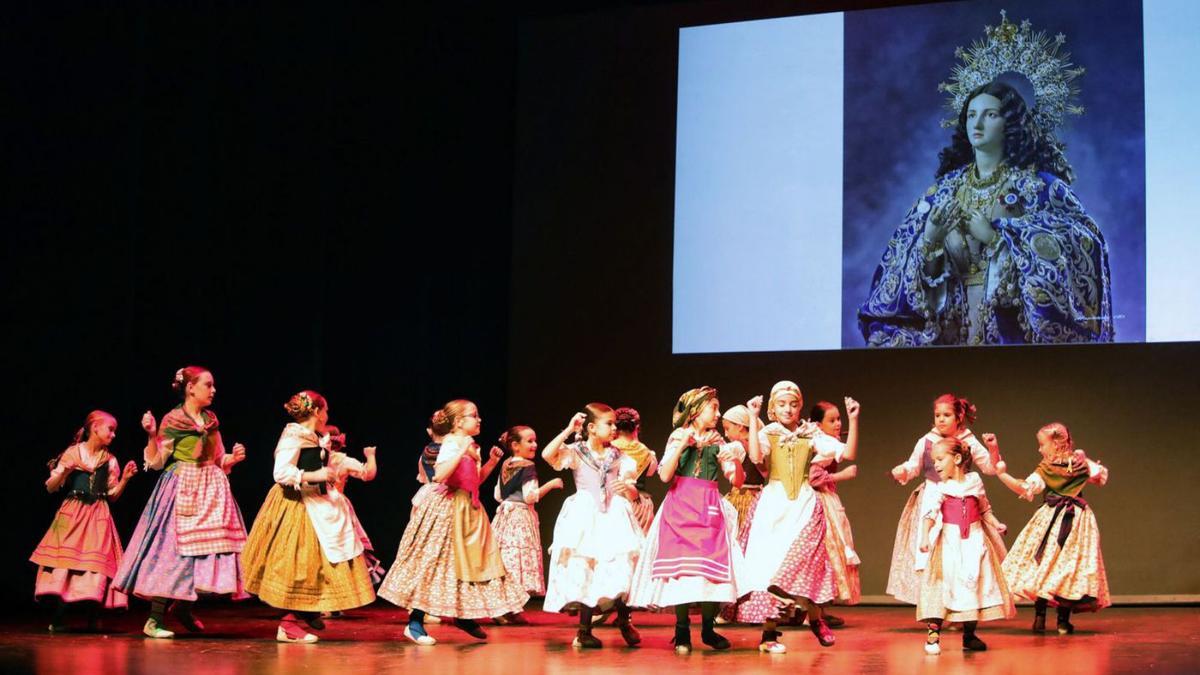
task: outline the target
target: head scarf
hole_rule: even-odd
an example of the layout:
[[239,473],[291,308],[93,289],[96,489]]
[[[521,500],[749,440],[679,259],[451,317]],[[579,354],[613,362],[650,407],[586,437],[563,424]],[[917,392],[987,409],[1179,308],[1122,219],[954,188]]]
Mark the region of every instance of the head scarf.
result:
[[694,417],[700,413],[704,406],[709,400],[717,398],[717,390],[711,387],[703,386],[685,392],[680,398],[673,411],[672,420],[673,429],[678,429],[689,423]]
[[748,428],[750,425],[750,410],[744,405],[737,405],[727,410],[723,415],[723,419]]
[[791,395],[796,397],[799,401],[803,398],[799,387],[792,381],[783,380],[776,383],[771,390],[767,410],[768,418],[772,421],[776,421],[774,410],[777,401],[785,396]]

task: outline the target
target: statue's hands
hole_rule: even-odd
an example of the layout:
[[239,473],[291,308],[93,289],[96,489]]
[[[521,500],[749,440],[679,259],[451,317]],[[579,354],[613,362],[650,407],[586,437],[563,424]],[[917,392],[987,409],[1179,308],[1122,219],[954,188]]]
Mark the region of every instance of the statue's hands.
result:
[[933,208],[926,223],[923,234],[926,241],[929,245],[935,247],[941,245],[955,226],[962,218],[961,210],[955,201],[951,200]]

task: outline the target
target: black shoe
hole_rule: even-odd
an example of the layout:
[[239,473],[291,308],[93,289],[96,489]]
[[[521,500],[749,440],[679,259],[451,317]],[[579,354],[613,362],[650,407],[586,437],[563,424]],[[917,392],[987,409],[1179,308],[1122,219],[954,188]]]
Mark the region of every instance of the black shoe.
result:
[[1057,632],[1061,635],[1066,635],[1074,633],[1074,626],[1069,622],[1070,613],[1070,609],[1060,607],[1057,611]]
[[840,628],[844,626],[846,622],[842,618],[826,613],[823,617],[827,625],[831,628]]
[[639,645],[641,641],[641,637],[639,632],[633,625],[629,618],[619,619],[615,624],[619,630],[622,637],[626,644],[631,647]]
[[1044,612],[1036,614],[1032,625],[1032,631],[1035,633],[1045,633],[1046,616]]
[[988,646],[973,633],[964,633],[963,640],[963,651],[986,651]]
[[810,622],[810,630],[817,638],[822,647],[834,646],[836,639],[826,622],[822,619],[817,619]]
[[181,608],[178,603],[173,603],[170,608],[171,613],[178,619],[189,632],[198,633],[204,632],[205,628],[204,624],[193,615],[190,605],[186,608]]
[[487,640],[487,635],[481,628],[478,623],[472,620],[455,618],[454,623],[455,627],[478,639],[483,640]]
[[592,635],[590,627],[587,628],[581,627],[577,630],[576,636],[573,641],[573,646],[588,649],[598,649],[602,647],[602,642],[597,638]]
[[315,630],[323,630],[326,628],[326,624],[319,614],[312,614],[301,619],[311,628]]
[[729,640],[723,636],[717,633],[710,627],[702,630],[701,639],[703,643],[716,650],[725,650],[730,648],[731,644]]
[[690,654],[692,647],[690,630],[690,626],[686,626],[676,625],[675,632],[672,642],[676,653],[682,655]]

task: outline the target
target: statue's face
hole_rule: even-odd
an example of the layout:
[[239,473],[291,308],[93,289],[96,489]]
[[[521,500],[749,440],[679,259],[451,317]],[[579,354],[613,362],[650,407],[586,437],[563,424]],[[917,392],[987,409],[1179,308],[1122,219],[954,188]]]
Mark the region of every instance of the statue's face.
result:
[[1001,112],[1001,100],[989,94],[981,94],[969,102],[965,123],[965,128],[972,147],[979,150],[998,152],[1003,150],[1004,128],[1005,120]]

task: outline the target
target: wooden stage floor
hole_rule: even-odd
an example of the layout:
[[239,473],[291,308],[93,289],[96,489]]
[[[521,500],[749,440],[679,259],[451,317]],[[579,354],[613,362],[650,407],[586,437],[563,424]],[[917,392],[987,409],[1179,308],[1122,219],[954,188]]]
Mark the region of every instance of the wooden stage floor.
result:
[[428,626],[440,643],[424,648],[402,639],[404,613],[381,602],[329,623],[318,645],[278,644],[273,639],[277,612],[255,602],[237,604],[201,602],[196,610],[210,631],[202,635],[181,635],[173,640],[148,640],[139,634],[146,607],[139,603],[133,611],[106,615],[104,634],[48,634],[43,612],[0,620],[0,669],[4,672],[41,672],[80,675],[123,673],[238,675],[244,673],[460,673],[474,675],[528,675],[536,673],[646,673],[652,669],[747,673],[819,670],[831,673],[1081,673],[1127,672],[1166,673],[1200,672],[1200,609],[1193,607],[1123,607],[1076,618],[1077,634],[1059,637],[1053,630],[1053,613],[1049,616],[1050,633],[1038,637],[1028,631],[1033,609],[1022,607],[1018,619],[982,625],[980,635],[990,646],[986,653],[962,653],[960,632],[943,631],[943,653],[935,658],[922,653],[924,632],[912,619],[911,607],[853,607],[836,609],[847,625],[837,631],[837,645],[822,649],[806,628],[787,629],[784,638],[790,653],[769,656],[756,652],[758,632],[749,626],[725,626],[718,629],[733,641],[733,650],[715,653],[699,644],[699,626],[693,626],[696,651],[685,657],[676,656],[669,645],[673,619],[669,615],[634,614],[644,639],[641,648],[626,648],[611,625],[595,629],[605,648],[584,652],[569,646],[574,630],[569,618],[535,611],[526,612],[533,625],[514,627],[485,626],[490,639],[482,644],[447,624]]

